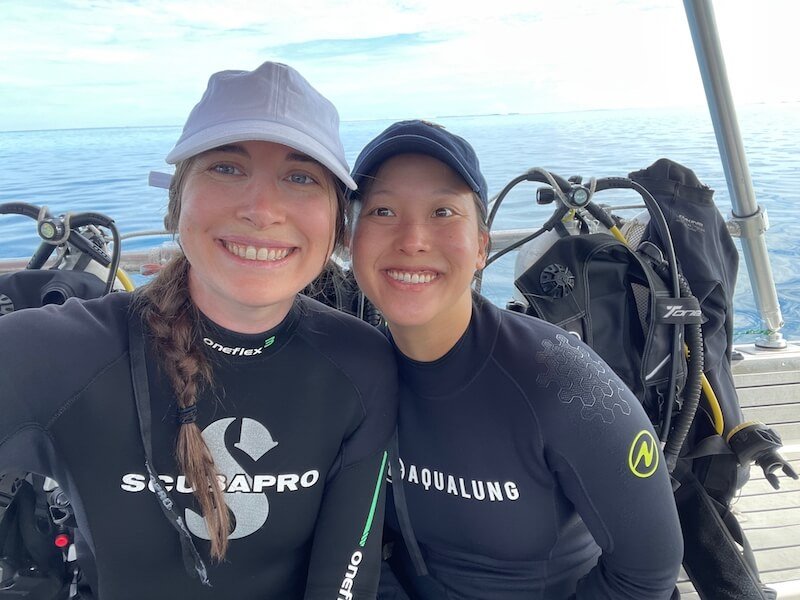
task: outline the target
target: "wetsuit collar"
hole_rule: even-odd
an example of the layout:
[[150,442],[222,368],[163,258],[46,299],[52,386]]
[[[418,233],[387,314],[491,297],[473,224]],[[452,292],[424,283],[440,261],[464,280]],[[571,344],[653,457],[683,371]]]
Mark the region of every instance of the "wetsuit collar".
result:
[[254,334],[245,334],[232,331],[215,323],[205,315],[201,313],[202,342],[208,355],[215,362],[244,365],[259,362],[273,355],[291,339],[299,321],[299,300],[296,299],[286,317],[275,327],[265,332]]
[[473,294],[472,314],[467,330],[451,349],[443,356],[435,361],[427,362],[416,361],[404,355],[392,341],[398,361],[400,378],[403,383],[410,386],[417,396],[428,398],[445,397],[459,393],[465,388],[479,375],[490,356],[497,334],[497,320],[490,316],[494,308],[487,299]]

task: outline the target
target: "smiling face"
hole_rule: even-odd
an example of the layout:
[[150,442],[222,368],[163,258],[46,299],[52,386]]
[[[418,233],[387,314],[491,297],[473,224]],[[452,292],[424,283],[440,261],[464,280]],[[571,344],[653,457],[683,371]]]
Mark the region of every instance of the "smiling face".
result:
[[316,277],[333,251],[337,208],[333,178],[322,165],[305,155],[285,146],[271,142],[249,141],[213,149],[195,157],[183,183],[178,228],[182,248],[190,264],[189,287],[192,300],[203,313],[223,327],[245,333],[264,331],[278,324],[287,314],[297,293]]
[[445,164],[427,155],[405,154],[393,157],[382,164],[366,192],[352,241],[354,271],[360,287],[382,312],[400,349],[408,355],[419,360],[432,360],[447,352],[467,328],[471,314],[471,284],[475,271],[485,266],[487,236],[479,230],[475,195],[463,179]]

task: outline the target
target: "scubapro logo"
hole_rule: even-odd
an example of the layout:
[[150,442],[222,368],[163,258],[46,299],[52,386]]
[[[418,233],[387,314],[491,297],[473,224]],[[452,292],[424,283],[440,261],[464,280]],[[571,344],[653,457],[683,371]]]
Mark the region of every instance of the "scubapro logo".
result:
[[634,475],[641,478],[646,478],[651,476],[657,469],[659,460],[659,454],[655,438],[648,430],[642,430],[636,436],[630,447],[628,462],[629,468]]
[[[256,474],[251,477],[225,446],[225,434],[237,418],[230,417],[213,422],[203,430],[202,435],[211,453],[219,475],[219,484],[225,498],[225,502],[233,516],[235,526],[228,538],[232,540],[242,538],[254,533],[266,523],[270,510],[269,501],[266,492],[282,494],[296,492],[311,488],[319,482],[320,474],[316,468],[299,473]],[[239,440],[232,445],[256,462],[278,445],[267,428],[254,419],[242,418]],[[121,489],[127,492],[141,492],[148,489],[156,493],[163,502],[172,502],[168,496],[161,497],[163,490],[189,494],[193,492],[183,475],[176,476],[160,474],[158,478],[162,485],[156,487],[145,474],[129,473],[122,477]],[[202,539],[209,540],[210,536],[202,515],[187,507],[184,512],[186,527],[191,533]]]
[[[225,501],[235,518],[236,524],[228,539],[238,539],[254,533],[266,522],[269,512],[269,502],[265,493],[244,494],[224,492]],[[218,470],[229,481],[244,470],[225,447],[225,433],[235,419],[231,417],[213,422],[203,430],[203,437],[212,455]],[[245,417],[242,421],[239,443],[233,444],[256,461],[279,444],[273,440],[271,433],[259,422]],[[187,527],[194,535],[203,539],[211,539],[202,515],[188,508],[185,515]]]

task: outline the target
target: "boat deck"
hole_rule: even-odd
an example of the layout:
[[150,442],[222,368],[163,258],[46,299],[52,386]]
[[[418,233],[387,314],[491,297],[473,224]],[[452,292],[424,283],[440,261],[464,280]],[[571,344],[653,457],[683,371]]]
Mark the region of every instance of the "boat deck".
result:
[[[774,490],[766,480],[760,468],[753,467],[750,479],[732,505],[752,547],[760,570],[762,581],[777,591],[779,600],[800,600],[800,480],[793,480],[780,473],[780,490]],[[782,436],[784,444],[783,455],[791,464],[796,472],[800,473],[800,345],[791,343],[786,351],[760,350],[751,345],[736,347],[742,358],[733,363],[734,376],[745,419],[767,423]],[[699,600],[699,596],[683,572],[679,587],[683,600]]]

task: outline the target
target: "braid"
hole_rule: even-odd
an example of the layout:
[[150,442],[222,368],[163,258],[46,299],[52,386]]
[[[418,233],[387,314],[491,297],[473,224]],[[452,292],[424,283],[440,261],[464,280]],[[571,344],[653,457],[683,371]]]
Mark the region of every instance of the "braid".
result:
[[[165,266],[154,279],[136,293],[136,307],[152,335],[157,354],[174,392],[179,410],[194,408],[201,388],[212,385],[211,367],[204,351],[199,328],[199,312],[190,298],[188,280],[189,262],[182,253]],[[201,508],[210,538],[212,558],[220,562],[224,557],[227,549],[231,518],[218,481],[218,473],[211,454],[196,423],[181,419],[176,446],[176,459]],[[178,163],[171,181],[165,227],[172,232],[177,232],[182,206],[182,189],[196,159],[196,155]],[[340,244],[344,236],[344,219],[346,203],[343,185],[330,173],[338,203],[333,244]]]
[[[137,305],[152,336],[162,366],[171,383],[179,409],[195,406],[201,388],[212,383],[211,367],[201,344],[197,343],[201,336],[198,325],[200,316],[189,295],[188,278],[189,262],[182,254],[165,266],[155,279],[142,288],[137,295]],[[218,480],[218,473],[211,454],[196,423],[190,422],[180,424],[176,447],[176,458],[201,508],[210,538],[212,558],[221,562],[226,552],[230,527],[230,517]]]

